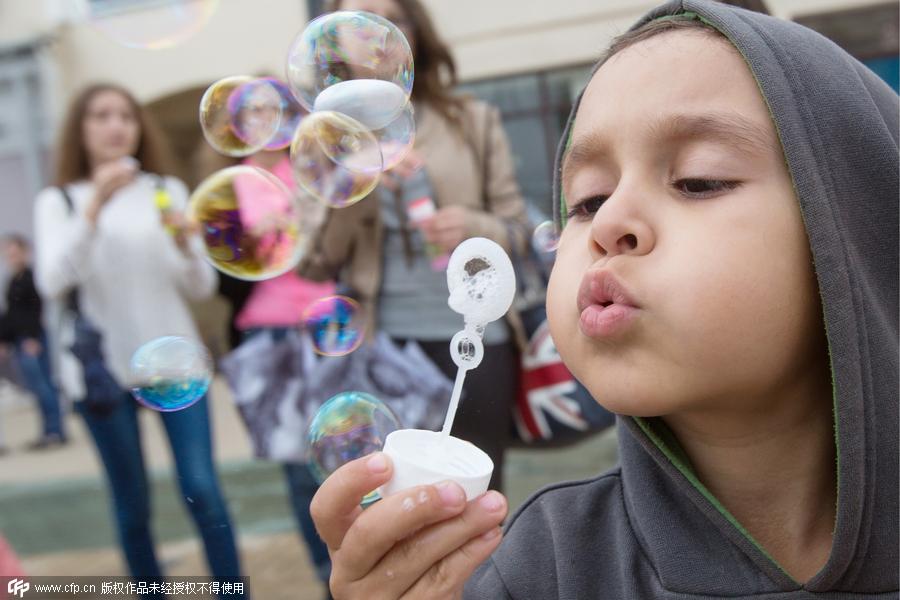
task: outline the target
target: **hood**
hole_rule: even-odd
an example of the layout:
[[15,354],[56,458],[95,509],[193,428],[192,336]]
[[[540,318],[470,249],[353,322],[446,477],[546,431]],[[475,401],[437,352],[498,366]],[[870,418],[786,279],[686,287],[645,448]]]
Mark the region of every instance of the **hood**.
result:
[[[808,234],[822,302],[833,377],[837,447],[838,505],[832,552],[825,568],[802,588],[811,591],[885,592],[898,587],[898,280],[898,96],[872,72],[828,39],[795,23],[705,0],[683,0],[667,3],[644,16],[634,28],[654,19],[686,13],[707,23],[724,35],[744,57],[767,103],[782,144]],[[742,551],[739,561],[750,561],[760,579],[747,581],[746,570],[729,584],[729,573],[717,572],[724,595],[750,589],[787,591],[801,588],[759,546],[696,479],[674,440],[649,419],[623,418],[620,425],[623,472],[627,484],[629,461],[660,480],[652,486],[670,502],[691,501],[712,525]],[[663,536],[647,535],[647,547],[663,579],[668,578],[674,589],[689,590],[705,566],[691,559],[683,544],[673,545]],[[560,166],[578,106],[576,101],[559,149],[555,170],[554,197],[556,219],[565,219],[560,187]],[[665,520],[672,505],[657,508],[660,496],[632,499],[638,510]],[[694,545],[709,548],[710,540],[697,532]]]

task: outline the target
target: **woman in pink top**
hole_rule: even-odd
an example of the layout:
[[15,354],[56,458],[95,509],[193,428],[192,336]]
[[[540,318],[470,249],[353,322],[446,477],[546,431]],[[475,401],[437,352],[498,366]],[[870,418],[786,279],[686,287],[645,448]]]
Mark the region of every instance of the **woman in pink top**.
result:
[[[283,338],[287,331],[297,326],[306,307],[315,300],[335,293],[335,284],[331,282],[315,282],[299,277],[293,269],[279,276],[254,283],[249,297],[235,318],[235,326],[246,339],[254,335],[271,335],[277,341]],[[310,502],[318,487],[306,463],[283,463],[293,512],[297,520],[318,576],[327,586],[331,565],[327,549],[317,533],[309,512]],[[244,160],[243,164],[262,168],[275,175],[293,192],[296,188],[287,152],[283,151],[262,151]],[[271,188],[255,189],[251,179],[246,186],[237,185],[238,193],[243,201],[245,196],[253,200],[247,204],[261,206],[284,201],[280,196],[265,198],[261,194],[271,194]]]
[[[304,310],[311,302],[334,293],[335,287],[333,282],[320,283],[302,279],[292,270],[277,277],[255,283],[249,297],[235,319],[235,328],[246,333],[251,333],[259,329],[290,328],[297,325]],[[285,151],[263,151],[244,160],[243,164],[257,167],[267,170],[280,180],[293,192],[296,188],[288,156]],[[253,186],[254,180],[248,180],[243,186],[239,180],[236,184],[238,195],[254,198],[246,204],[264,206],[283,201],[282,197],[262,198],[261,194],[271,193],[271,188],[257,186]]]

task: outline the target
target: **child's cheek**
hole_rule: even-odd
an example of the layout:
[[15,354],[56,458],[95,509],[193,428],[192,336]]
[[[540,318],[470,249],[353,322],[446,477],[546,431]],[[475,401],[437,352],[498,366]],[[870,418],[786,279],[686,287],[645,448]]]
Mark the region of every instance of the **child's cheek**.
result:
[[572,283],[572,278],[565,267],[562,256],[558,255],[549,280],[546,299],[547,318],[551,334],[560,353],[564,355],[566,342],[572,339],[577,327],[577,304],[575,295],[578,283]]

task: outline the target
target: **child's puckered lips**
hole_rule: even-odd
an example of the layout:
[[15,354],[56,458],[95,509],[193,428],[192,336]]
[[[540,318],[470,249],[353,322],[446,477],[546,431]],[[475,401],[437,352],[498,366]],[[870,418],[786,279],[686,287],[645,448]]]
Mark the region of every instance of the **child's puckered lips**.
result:
[[640,308],[631,294],[609,270],[590,270],[582,279],[577,299],[577,306],[580,313],[579,328],[586,337],[596,338],[608,337],[624,331],[637,315]]

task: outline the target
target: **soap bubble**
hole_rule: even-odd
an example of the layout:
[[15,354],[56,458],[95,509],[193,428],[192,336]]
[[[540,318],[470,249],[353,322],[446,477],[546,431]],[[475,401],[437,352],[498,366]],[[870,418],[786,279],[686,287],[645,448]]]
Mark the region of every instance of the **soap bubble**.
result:
[[[344,464],[382,449],[387,435],[401,427],[396,416],[385,404],[375,397],[364,392],[348,391],[337,394],[322,405],[310,424],[308,435],[312,472],[320,483]],[[363,499],[363,503],[370,503],[379,498],[378,491],[373,491]]]
[[302,324],[311,334],[315,351],[326,356],[340,356],[348,354],[358,348],[364,339],[365,325],[363,312],[357,302],[345,296],[336,295],[319,299],[309,305],[303,313]]
[[106,0],[82,0],[81,9],[89,24],[113,40],[125,46],[152,50],[171,47],[184,41],[204,27],[218,6],[218,0],[155,0],[151,2],[117,2]]
[[[413,84],[414,73],[412,52],[404,35],[393,23],[375,14],[357,11],[339,11],[325,14],[311,21],[295,40],[288,53],[287,68],[288,81],[297,98],[308,110],[313,110],[317,97],[329,87],[353,80],[378,80],[394,84],[405,98],[409,98]],[[384,94],[395,95],[393,89]],[[389,118],[381,126],[386,125],[393,118]],[[396,104],[397,111],[403,104]]]
[[559,243],[559,234],[553,221],[544,221],[534,228],[532,239],[532,244],[536,251],[543,253],[549,253],[557,250]]
[[314,103],[314,111],[328,110],[342,113],[358,121],[370,130],[382,129],[395,120],[404,106],[408,104],[404,91],[398,86],[392,83],[375,79],[355,79],[337,83],[327,88],[319,94]]
[[188,206],[188,218],[198,224],[208,260],[217,269],[236,278],[247,280],[260,280],[275,277],[295,267],[306,249],[310,235],[300,202],[278,178],[264,170],[250,166],[234,166],[216,172],[201,183],[191,196]]
[[132,385],[132,393],[136,400],[147,407],[164,412],[180,410],[190,406],[202,398],[210,385],[212,370],[212,361],[207,351],[200,343],[183,337],[173,336],[164,336],[151,341],[141,346],[133,355],[130,364],[130,381]]
[[385,127],[372,132],[380,147],[383,159],[383,169],[388,170],[399,164],[413,147],[415,136],[415,121],[412,103],[407,103],[397,116]]
[[200,121],[204,137],[215,150],[228,156],[244,156],[257,152],[266,146],[279,129],[282,113],[282,99],[278,91],[268,80],[242,76],[234,76],[217,81],[206,90],[200,102]]
[[485,238],[470,238],[461,243],[451,255],[447,270],[448,289],[450,293],[447,304],[456,312],[464,315],[465,322],[475,325],[488,323],[499,319],[508,311],[516,292],[515,274],[511,261],[502,248],[497,243]]
[[360,123],[343,114],[329,111],[311,113],[302,119],[292,142],[290,154],[295,176],[299,184],[313,196],[332,207],[339,208],[352,205],[368,195],[378,183],[383,164],[381,150],[373,134]]
[[287,84],[275,78],[268,77],[263,80],[268,82],[279,94],[281,98],[281,117],[279,126],[265,146],[266,150],[279,150],[287,148],[290,144],[302,118],[308,113],[299,103],[291,92]]

